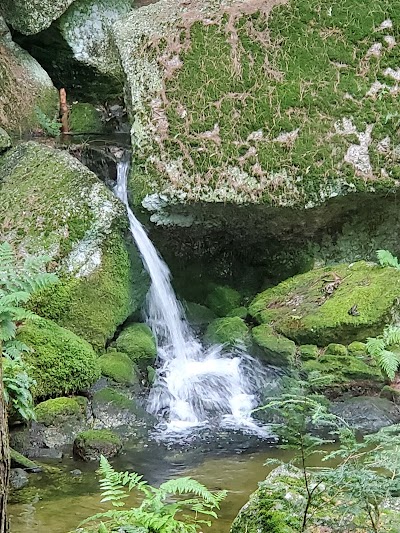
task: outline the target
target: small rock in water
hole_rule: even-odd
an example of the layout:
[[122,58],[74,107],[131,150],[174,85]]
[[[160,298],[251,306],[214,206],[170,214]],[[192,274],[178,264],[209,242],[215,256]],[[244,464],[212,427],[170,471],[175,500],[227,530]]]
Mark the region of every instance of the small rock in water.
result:
[[80,476],[82,475],[82,471],[78,469],[73,469],[75,470],[71,470],[70,473],[73,476]]
[[21,468],[16,468],[11,470],[10,475],[10,485],[13,489],[18,490],[22,488],[27,485],[29,480],[29,476],[27,472]]

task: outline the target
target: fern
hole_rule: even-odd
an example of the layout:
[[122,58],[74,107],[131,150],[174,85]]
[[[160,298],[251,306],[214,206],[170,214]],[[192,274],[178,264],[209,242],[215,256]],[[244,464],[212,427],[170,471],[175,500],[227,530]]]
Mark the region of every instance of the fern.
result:
[[[210,492],[204,485],[189,477],[185,477],[167,481],[158,488],[151,486],[136,473],[122,472],[115,471],[106,458],[101,457],[99,472],[102,477],[100,483],[102,494],[102,502],[110,502],[113,506],[118,508],[94,515],[85,520],[81,525],[92,524],[85,531],[108,532],[120,530],[127,531],[142,527],[144,532],[150,531],[154,533],[196,533],[204,525],[210,525],[209,517],[218,518],[215,509],[219,510],[219,505],[226,495],[225,491]],[[134,489],[144,494],[144,498],[140,506],[136,508],[122,509],[125,505],[125,500]],[[181,496],[190,494],[192,497],[171,502],[174,496]],[[176,518],[177,513],[180,518]],[[201,518],[202,514],[206,518]]]
[[27,346],[16,339],[18,325],[28,320],[33,320],[38,317],[31,311],[24,307],[32,293],[57,281],[55,274],[45,272],[45,265],[49,258],[45,256],[30,258],[21,261],[14,252],[10,244],[3,242],[0,246],[0,353],[3,357],[3,392],[5,400],[23,419],[33,419],[32,397],[29,390],[35,382],[29,376],[21,355],[30,350]]
[[380,265],[384,267],[388,266],[393,268],[400,269],[400,265],[398,260],[397,257],[393,256],[388,250],[379,250],[376,252]]
[[400,364],[400,354],[393,350],[396,346],[400,347],[400,327],[394,326],[386,326],[382,335],[375,338],[367,338],[367,352],[375,359],[382,370],[388,377],[390,380],[394,380],[396,372]]
[[53,137],[57,137],[60,133],[60,129],[61,125],[58,121],[49,119],[45,113],[38,107],[35,107],[35,112],[40,126],[44,131],[44,132]]

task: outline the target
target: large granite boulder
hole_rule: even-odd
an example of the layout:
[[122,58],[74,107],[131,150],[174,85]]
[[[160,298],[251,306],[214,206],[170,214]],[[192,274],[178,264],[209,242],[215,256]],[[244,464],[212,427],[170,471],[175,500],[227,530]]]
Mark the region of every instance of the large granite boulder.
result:
[[0,161],[0,233],[22,254],[47,254],[51,260],[49,267],[57,272],[61,283],[38,294],[32,299],[31,307],[42,316],[53,320],[89,341],[96,348],[104,347],[106,340],[113,336],[117,328],[132,313],[140,307],[148,287],[148,279],[143,270],[142,263],[127,231],[127,221],[124,207],[95,175],[69,154],[32,142],[20,145],[6,153]]
[[2,0],[2,4],[0,7],[0,14],[3,14],[9,24],[15,29],[24,34],[28,35],[37,33],[49,27],[53,21],[62,15],[65,11],[75,0]]
[[361,341],[380,334],[386,323],[392,322],[398,311],[398,303],[400,284],[400,270],[361,261],[353,264],[343,264],[316,269],[293,277],[259,294],[250,305],[249,312],[259,322],[271,325],[274,330],[299,344],[315,344],[319,346],[326,346],[330,343],[339,343],[348,344],[356,340]]
[[114,31],[127,79],[135,161],[132,177],[133,202],[142,203],[155,213],[152,219],[161,224],[193,224],[195,215],[178,216],[170,205],[198,202],[308,207],[319,205],[328,199],[354,192],[395,191],[399,175],[397,127],[397,96],[399,79],[395,36],[400,22],[398,16],[399,0],[382,0],[378,9],[365,14],[365,4],[355,0],[344,0],[334,5],[328,0],[251,1],[247,0],[210,0],[182,2],[163,0],[142,8],[115,24]]
[[11,35],[0,13],[0,127],[4,128],[8,133],[20,134],[36,129],[42,129],[48,123],[55,119],[58,108],[58,93],[48,75],[38,62],[12,40]]

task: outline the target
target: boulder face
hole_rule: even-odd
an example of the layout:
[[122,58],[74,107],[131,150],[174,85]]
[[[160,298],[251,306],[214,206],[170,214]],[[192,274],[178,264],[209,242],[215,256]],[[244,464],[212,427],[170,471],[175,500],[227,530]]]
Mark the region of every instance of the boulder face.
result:
[[4,16],[7,22],[16,30],[26,35],[35,34],[49,27],[53,21],[62,15],[65,11],[75,0],[2,0],[0,11]]
[[47,254],[51,260],[50,266],[59,275],[60,283],[36,295],[31,303],[32,308],[41,315],[53,320],[89,341],[95,348],[102,348],[108,338],[112,337],[118,325],[124,322],[128,316],[140,307],[148,287],[148,278],[145,274],[137,251],[127,239],[127,223],[123,206],[101,182],[96,176],[69,154],[29,141],[8,152],[0,161],[0,233],[23,254]]
[[400,286],[400,270],[388,267],[383,267],[361,261],[350,265],[344,264],[316,269],[293,277],[259,294],[250,305],[249,312],[259,322],[271,325],[274,330],[299,344],[315,344],[319,346],[326,346],[330,343],[342,343],[347,344],[357,340],[361,341],[380,334],[386,324],[391,322],[398,311],[398,298]]
[[0,15],[0,126],[9,133],[20,134],[38,128],[44,129],[46,123],[55,119],[58,108],[58,93],[48,75],[38,62],[13,41],[3,18]]
[[135,160],[132,177],[133,200],[153,210],[159,223],[184,223],[193,223],[193,218],[174,217],[171,204],[209,203],[256,204],[275,206],[313,207],[330,198],[354,192],[395,191],[399,174],[399,144],[394,134],[398,85],[397,43],[395,38],[400,22],[400,0],[382,0],[379,10],[366,13],[363,0],[344,0],[334,5],[328,0],[222,0],[197,0],[180,4],[172,0],[162,0],[156,4],[142,8],[114,25],[114,31],[128,83]]

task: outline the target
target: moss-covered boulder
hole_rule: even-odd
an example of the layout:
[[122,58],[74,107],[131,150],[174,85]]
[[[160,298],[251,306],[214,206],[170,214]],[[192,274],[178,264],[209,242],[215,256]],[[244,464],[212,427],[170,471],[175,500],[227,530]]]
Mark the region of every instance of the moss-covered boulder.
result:
[[116,434],[110,430],[102,429],[104,430],[89,430],[79,433],[74,441],[73,451],[76,456],[85,461],[99,460],[101,455],[107,458],[111,458],[117,455],[121,451],[122,447],[121,438]]
[[138,382],[139,378],[136,365],[132,361],[128,355],[122,352],[110,351],[99,358],[99,362],[102,374],[102,375],[107,377],[118,383],[126,385],[132,385]]
[[31,301],[31,307],[39,314],[56,322],[88,340],[95,348],[102,348],[107,340],[113,336],[118,325],[124,322],[129,315],[140,307],[148,288],[148,278],[144,271],[140,257],[128,238],[126,214],[123,206],[94,174],[69,154],[29,141],[9,151],[0,161],[0,230],[22,255],[48,254],[51,259],[50,267],[60,276],[60,283],[38,295]]
[[381,333],[385,324],[390,322],[397,311],[400,285],[400,271],[393,268],[379,266],[363,262],[359,262],[350,265],[344,264],[316,269],[289,279],[272,288],[268,289],[256,297],[249,307],[250,314],[262,323],[272,324],[276,331],[300,344],[315,344],[319,346],[326,346],[330,343],[340,343],[347,344],[355,340],[361,341]]
[[33,351],[24,355],[29,374],[36,380],[36,384],[33,388],[33,395],[38,398],[45,398],[79,392],[87,389],[100,377],[100,371],[96,354],[89,343],[72,332],[59,326],[50,320],[41,319],[31,323],[27,323],[19,329],[18,340],[25,343]]
[[225,344],[229,346],[242,345],[248,345],[250,341],[250,337],[248,328],[242,319],[238,317],[226,317],[217,319],[210,323],[206,330],[205,337],[206,342],[213,344]]
[[126,16],[132,8],[132,0],[75,0],[71,6],[60,19],[57,24],[62,37],[71,49],[76,60],[109,77],[111,83],[122,83],[123,75],[118,52],[114,42],[112,27],[116,21]]
[[0,11],[5,17],[8,23],[15,29],[24,34],[28,35],[37,33],[49,27],[54,20],[60,17],[74,0],[2,0]]
[[101,133],[103,129],[103,126],[100,113],[93,104],[76,102],[71,105],[68,119],[71,132],[76,133]]
[[280,366],[292,365],[294,363],[296,354],[296,346],[294,342],[281,335],[275,334],[270,326],[263,324],[252,329],[252,337],[255,344],[261,348],[261,352],[263,357],[267,363]]
[[216,314],[212,310],[205,306],[197,303],[191,302],[186,302],[185,307],[186,315],[189,322],[192,326],[200,328],[206,326],[216,318]]
[[127,326],[119,335],[114,344],[117,350],[120,352],[126,353],[132,361],[136,363],[141,369],[153,364],[157,355],[157,347],[153,333],[147,325],[140,323]]
[[135,397],[132,397],[131,393],[109,386],[94,393],[92,400],[92,408],[94,419],[94,424],[95,428],[128,428],[128,433],[135,433],[140,425],[141,421],[150,417]]
[[355,341],[351,343],[347,347],[349,355],[351,355],[357,357],[361,357],[366,355],[367,353],[366,344],[362,342],[356,341]]
[[304,361],[316,359],[319,355],[319,350],[317,346],[315,345],[302,345],[298,347],[298,352],[301,360]]
[[135,157],[132,180],[134,197],[138,203],[146,197],[146,205],[157,212],[159,223],[174,223],[174,218],[167,216],[180,204],[195,202],[252,203],[285,206],[311,206],[323,203],[328,198],[359,191],[376,190],[395,191],[399,163],[392,155],[399,142],[395,135],[397,76],[396,36],[400,23],[399,0],[382,0],[377,10],[367,9],[363,0],[343,0],[332,5],[330,0],[294,0],[270,2],[205,0],[199,3],[178,4],[173,0],[163,0],[136,11],[114,26],[116,39],[128,81],[133,122],[132,135]]
[[230,312],[239,307],[241,302],[241,296],[238,291],[228,286],[216,286],[212,291],[207,297],[206,302],[207,306],[217,315],[221,317],[227,316]]
[[242,306],[232,309],[227,315],[229,317],[238,317],[244,320],[248,315],[248,310],[246,307]]
[[40,403],[35,408],[35,413],[37,422],[46,426],[52,426],[61,425],[68,419],[75,419],[80,420],[86,417],[87,400],[83,397],[77,397],[73,398],[69,397],[57,397],[59,398],[50,399]]
[[35,59],[13,41],[1,15],[1,6],[0,9],[0,127],[6,129],[8,133],[18,135],[35,130],[45,130],[48,123],[55,120],[58,109],[58,94],[50,78],[46,72]]
[[347,347],[341,344],[337,343],[332,343],[327,346],[325,350],[324,355],[331,355],[335,356],[344,357],[348,355],[348,352]]

